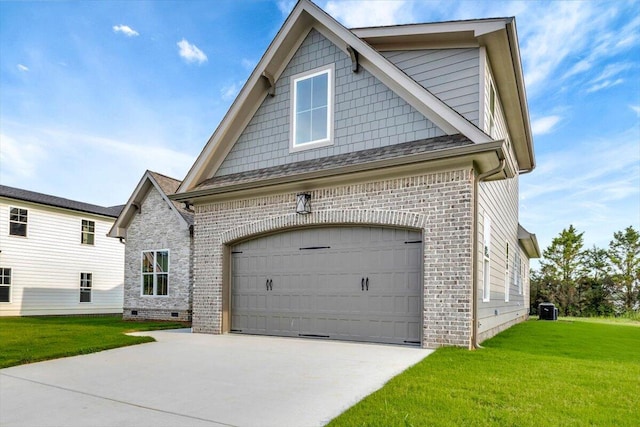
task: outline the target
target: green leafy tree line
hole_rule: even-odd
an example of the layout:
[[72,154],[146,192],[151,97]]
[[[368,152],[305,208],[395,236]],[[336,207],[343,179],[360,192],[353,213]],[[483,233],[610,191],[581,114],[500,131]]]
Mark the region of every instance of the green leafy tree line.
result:
[[640,308],[640,233],[630,226],[623,231],[615,232],[607,249],[595,247],[585,250],[583,242],[583,235],[571,225],[559,234],[544,251],[539,270],[531,270],[531,311],[536,314],[538,305],[542,302],[552,302],[557,306],[561,315],[570,316],[605,316],[625,314],[638,315]]

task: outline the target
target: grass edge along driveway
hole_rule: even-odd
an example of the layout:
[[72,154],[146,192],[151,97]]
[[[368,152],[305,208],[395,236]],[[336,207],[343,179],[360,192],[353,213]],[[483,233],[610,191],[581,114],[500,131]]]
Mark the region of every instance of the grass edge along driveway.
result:
[[473,351],[457,348],[441,348],[422,361],[391,380],[381,389],[364,399],[331,422],[328,426],[459,426],[464,425],[485,426],[585,426],[637,426],[640,403],[640,328],[623,325],[560,320],[556,322],[532,320],[514,326],[484,343],[482,349]]
[[106,316],[66,317],[62,316],[56,317],[41,316],[33,317],[0,317],[0,368],[77,355],[98,352],[104,350],[154,341],[152,337],[124,335],[128,332],[178,328],[185,327],[183,323],[160,321],[124,321],[120,315],[104,315]]

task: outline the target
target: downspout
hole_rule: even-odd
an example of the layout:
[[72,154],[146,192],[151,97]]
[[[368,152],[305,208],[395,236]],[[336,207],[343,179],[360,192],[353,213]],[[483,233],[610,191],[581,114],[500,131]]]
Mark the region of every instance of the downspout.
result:
[[502,157],[498,166],[495,168],[482,174],[478,175],[474,185],[474,191],[473,195],[474,201],[473,235],[472,278],[473,285],[472,288],[472,320],[473,324],[472,328],[471,345],[471,349],[476,349],[481,348],[478,342],[478,276],[478,221],[478,191],[479,183],[494,175],[503,171],[506,165],[506,159]]

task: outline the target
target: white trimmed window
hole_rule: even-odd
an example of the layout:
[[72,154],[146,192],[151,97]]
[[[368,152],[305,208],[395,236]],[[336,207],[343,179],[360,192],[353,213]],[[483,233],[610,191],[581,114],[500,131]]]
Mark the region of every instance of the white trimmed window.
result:
[[483,249],[483,301],[486,302],[490,301],[490,279],[491,275],[490,268],[491,237],[491,220],[486,214],[484,217]]
[[509,266],[509,243],[506,243],[505,267],[504,285],[505,287],[505,302],[509,302],[510,298],[510,287]]
[[291,127],[290,148],[292,152],[329,145],[333,144],[333,110],[334,74],[335,66],[331,65],[306,72],[291,77]]
[[81,243],[88,245],[94,245],[95,239],[95,222],[87,220],[82,220],[81,231]]
[[27,227],[28,213],[27,209],[17,208],[11,207],[10,212],[9,233],[10,235],[27,237]]
[[169,250],[158,250],[156,251],[143,251],[142,256],[142,295],[153,296],[168,296],[168,290],[169,255]]
[[492,82],[490,82],[489,91],[490,91],[489,96],[489,135],[494,138],[496,137],[495,132],[495,125],[496,95],[494,87]]
[[518,290],[518,295],[523,295],[523,278],[522,265],[520,256],[517,251],[515,255],[514,266],[514,284]]
[[80,273],[80,303],[90,303],[92,298],[91,299],[92,293],[91,295],[92,289],[92,273]]
[[11,302],[11,268],[0,268],[0,302],[7,302],[5,303]]

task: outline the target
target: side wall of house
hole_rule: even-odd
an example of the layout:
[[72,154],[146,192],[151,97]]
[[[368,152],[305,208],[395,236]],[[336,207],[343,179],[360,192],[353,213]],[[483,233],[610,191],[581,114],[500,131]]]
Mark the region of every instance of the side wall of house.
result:
[[[528,259],[520,247],[517,236],[518,228],[519,180],[517,176],[511,179],[489,182],[480,182],[478,188],[478,211],[477,296],[477,316],[479,341],[486,339],[528,317],[528,295],[523,282],[517,281],[523,271],[517,265],[520,258],[520,265],[526,263],[528,272]],[[484,60],[483,124],[485,132],[492,134],[493,138],[507,140],[507,148],[512,149],[499,94],[496,90],[493,115],[490,109],[491,91],[494,86],[490,64]],[[490,222],[490,249],[489,258],[490,296],[483,295],[485,275],[484,237],[485,223],[488,217]]]
[[[155,187],[152,187],[142,203],[140,209],[131,222],[127,230],[125,258],[124,319],[153,319],[191,321],[191,239],[188,227],[171,208]],[[168,296],[154,296],[142,295],[142,252],[152,250],[169,250],[169,275]]]
[[218,333],[223,332],[223,286],[225,245],[239,239],[252,237],[283,229],[336,224],[359,224],[396,226],[423,230],[424,302],[422,346],[431,348],[446,345],[469,347],[470,343],[472,319],[472,272],[473,196],[474,174],[470,166],[466,169],[428,173],[423,175],[309,189],[312,200],[313,212],[308,215],[298,215],[294,212],[296,192],[272,194],[247,199],[200,204],[196,204],[194,308],[193,332]]
[[[0,268],[11,270],[10,302],[0,302],[0,316],[23,316],[122,313],[124,246],[116,239],[105,237],[116,219],[11,199],[0,198]],[[27,237],[9,235],[10,208],[12,208],[27,209]],[[92,273],[90,302],[80,302],[80,273]],[[94,245],[81,243],[82,219],[95,222]]]
[[[266,98],[216,173],[219,176],[352,152],[444,135],[442,131],[362,67],[358,73],[352,72],[350,59],[346,54],[317,31],[312,30],[276,82],[275,96]],[[290,84],[292,76],[330,64],[335,64],[334,144],[330,146],[297,152],[289,154],[290,114]]]

